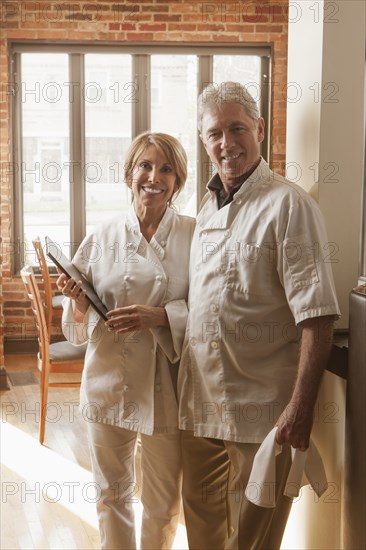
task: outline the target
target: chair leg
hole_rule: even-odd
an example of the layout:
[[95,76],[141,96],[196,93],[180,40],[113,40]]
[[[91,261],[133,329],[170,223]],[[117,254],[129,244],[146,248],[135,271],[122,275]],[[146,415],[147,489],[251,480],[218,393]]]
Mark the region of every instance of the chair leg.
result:
[[40,392],[40,413],[39,436],[39,441],[43,446],[45,436],[46,418],[47,413],[48,391],[48,382],[49,374],[48,370],[44,364],[41,369]]
[[43,446],[45,435],[46,415],[47,401],[47,397],[45,397],[41,396],[40,420],[39,431],[39,441]]

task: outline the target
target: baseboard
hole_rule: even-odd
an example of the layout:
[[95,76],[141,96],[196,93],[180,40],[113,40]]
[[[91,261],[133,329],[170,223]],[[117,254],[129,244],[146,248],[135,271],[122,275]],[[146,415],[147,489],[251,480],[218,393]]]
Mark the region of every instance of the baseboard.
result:
[[[39,350],[38,341],[36,338],[20,339],[5,339],[4,344],[4,354],[36,354]],[[51,343],[65,340],[63,336],[56,336],[51,339]]]

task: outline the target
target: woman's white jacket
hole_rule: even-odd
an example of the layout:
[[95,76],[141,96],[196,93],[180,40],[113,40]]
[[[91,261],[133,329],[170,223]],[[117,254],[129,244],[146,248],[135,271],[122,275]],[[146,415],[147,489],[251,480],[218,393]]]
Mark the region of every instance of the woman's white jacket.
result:
[[140,304],[165,307],[170,323],[170,330],[162,327],[120,335],[107,330],[105,323],[90,306],[82,323],[76,323],[74,315],[74,303],[69,299],[64,299],[63,331],[67,339],[77,346],[88,342],[81,387],[80,408],[83,415],[87,420],[107,423],[147,434],[158,432],[172,432],[178,429],[178,408],[176,394],[176,383],[178,366],[187,318],[188,273],[190,246],[195,223],[193,218],[179,215],[172,209],[168,208],[153,238],[148,243],[141,233],[133,205],[126,216],[114,219],[85,238],[72,261],[93,286],[108,310],[129,305]]

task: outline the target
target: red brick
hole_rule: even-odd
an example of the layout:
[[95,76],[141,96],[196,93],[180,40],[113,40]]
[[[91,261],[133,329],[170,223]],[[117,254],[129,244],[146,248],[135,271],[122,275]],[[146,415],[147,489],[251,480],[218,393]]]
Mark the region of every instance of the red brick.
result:
[[175,32],[170,31],[166,32],[159,32],[155,33],[154,38],[154,40],[164,42],[170,42],[181,41],[182,39],[182,33],[180,32]]
[[197,25],[191,24],[176,24],[170,23],[169,26],[169,31],[193,31],[197,30]]
[[250,11],[246,11],[244,15],[242,15],[242,20],[245,22],[252,24],[265,23],[269,23],[270,21],[268,15],[262,15],[261,16],[260,11],[250,13]]
[[[65,35],[65,31],[57,31],[50,29],[51,30],[43,31],[37,31],[36,36],[39,39],[44,39],[48,41],[57,40],[63,40],[66,38]],[[67,32],[67,37],[69,38],[70,36]]]
[[7,38],[10,39],[32,39],[36,38],[35,34],[34,32],[29,30],[27,31],[19,29],[20,30],[14,30],[10,29],[12,30],[7,31]]
[[260,24],[255,26],[255,32],[258,33],[262,32],[275,33],[279,33],[283,32],[283,26],[281,25],[262,25]]
[[181,21],[182,18],[181,15],[170,15],[154,14],[153,17],[154,21],[161,22],[177,22]]
[[19,23],[16,21],[0,21],[0,28],[5,29],[18,29],[19,27]]
[[166,24],[141,24],[140,23],[139,28],[141,31],[149,31],[153,32],[158,31],[165,31],[167,26]]
[[142,21],[146,22],[149,21],[153,21],[153,15],[146,12],[139,14],[139,13],[128,15],[126,15],[126,16],[122,22],[134,22],[136,23]]
[[254,25],[251,25],[242,23],[240,24],[227,24],[226,26],[226,30],[228,33],[232,33],[243,32],[249,34],[255,33],[254,32]]
[[206,23],[201,25],[200,26],[199,28],[200,32],[207,31],[222,31],[226,30],[226,26],[223,23],[209,24]]
[[144,40],[149,41],[153,40],[154,36],[154,34],[152,33],[146,33],[140,32],[142,33],[137,32],[135,33],[127,33],[127,40],[138,41],[142,41]]
[[5,298],[4,302],[6,305],[10,304],[10,305],[15,303],[13,302],[20,300],[24,300],[25,296],[25,294],[24,285],[22,291],[23,292],[8,292],[4,293],[4,298]]
[[237,33],[233,34],[235,35],[229,34],[216,34],[212,35],[212,39],[213,38],[218,42],[238,42],[240,39],[240,35]]
[[[25,307],[19,308],[8,308],[5,306],[3,311],[5,316],[12,317],[12,318],[22,316],[20,317],[24,320],[26,312]],[[22,305],[25,306],[25,304]]]
[[180,3],[179,1],[176,5],[172,2],[169,7],[171,13],[194,13],[197,15],[195,16],[200,16],[202,12],[201,4],[198,2],[188,3],[190,2],[184,3]]
[[166,5],[156,4],[157,5],[150,4],[149,5],[145,5],[141,7],[142,11],[146,11],[150,13],[155,12],[164,13],[168,13],[169,9],[170,8]]
[[128,2],[124,4],[119,3],[117,4],[113,4],[111,8],[113,12],[117,14],[124,13],[130,13],[128,14],[134,13],[140,11],[140,7],[138,2],[134,3]]
[[136,30],[137,26],[136,24],[132,23],[122,23],[121,26],[121,30],[125,31],[129,31],[132,30],[132,31]]

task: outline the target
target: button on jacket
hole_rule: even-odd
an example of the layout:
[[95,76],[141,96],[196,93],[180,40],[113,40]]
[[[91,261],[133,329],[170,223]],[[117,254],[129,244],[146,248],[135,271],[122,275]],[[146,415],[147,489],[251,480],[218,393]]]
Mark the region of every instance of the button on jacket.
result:
[[231,203],[218,210],[215,191],[208,191],[203,200],[202,207],[197,217],[190,262],[189,317],[179,376],[180,410],[180,428],[194,430],[194,435],[248,443],[260,443],[273,427],[280,414],[290,399],[297,371],[300,329],[295,325],[308,318],[339,314],[331,269],[334,247],[328,243],[319,207],[311,197],[299,187],[271,171],[263,158],[257,168],[235,194]]
[[124,219],[119,217],[98,229],[84,240],[72,261],[93,285],[98,295],[109,310],[135,304],[141,304],[165,307],[170,323],[170,330],[163,327],[123,334],[108,331],[104,322],[94,310],[89,307],[83,323],[76,323],[71,299],[64,299],[63,330],[66,337],[76,345],[89,341],[82,380],[80,408],[85,417],[147,434],[176,431],[178,422],[176,387],[177,372],[186,323],[187,307],[189,254],[195,219],[178,215],[173,209],[168,208],[155,234],[148,243],[141,233],[133,205]]

